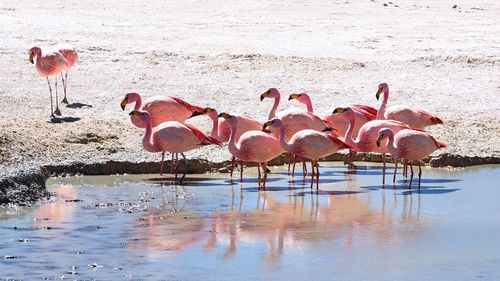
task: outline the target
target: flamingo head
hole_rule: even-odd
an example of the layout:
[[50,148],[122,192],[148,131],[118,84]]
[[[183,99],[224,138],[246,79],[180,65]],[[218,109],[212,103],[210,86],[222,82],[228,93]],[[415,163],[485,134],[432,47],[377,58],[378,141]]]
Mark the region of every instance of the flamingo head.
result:
[[227,120],[228,119],[233,118],[231,117],[234,117],[229,114],[225,112],[221,112],[218,116],[220,119],[221,117]]
[[29,51],[29,60],[33,65],[34,63],[34,57],[36,57],[41,51],[41,49],[39,47],[36,46],[32,47]]
[[386,83],[380,83],[378,86],[378,91],[377,89],[376,96],[376,97],[378,101],[381,93],[386,93],[384,92],[388,91],[388,84]]
[[264,98],[273,98],[280,97],[280,95],[279,91],[275,88],[271,88],[261,94],[260,99],[262,102]]
[[338,107],[334,109],[332,113],[332,114],[343,113],[348,111],[349,109],[349,107]]
[[310,99],[307,93],[303,92],[301,93],[294,93],[290,95],[288,100],[292,100],[295,99],[299,102],[304,104],[308,104],[306,103],[310,102]]
[[383,128],[379,130],[378,137],[376,141],[377,147],[380,147],[381,143],[383,139],[390,136],[391,135],[393,135],[393,132],[388,128]]
[[125,110],[126,105],[131,103],[135,102],[140,99],[140,97],[138,93],[127,93],[124,98],[121,102],[120,105],[123,111],[124,110]]
[[194,111],[190,117],[198,116],[200,115],[204,115],[206,114],[210,116],[210,115],[215,114],[215,117],[217,117],[217,112],[214,108],[206,107],[201,111]]
[[276,118],[271,120],[270,120],[264,123],[263,126],[263,130],[265,130],[269,127],[279,127],[283,125],[282,121]]
[[147,124],[147,123],[151,122],[151,118],[149,112],[145,111],[140,111],[134,110],[129,113],[130,116],[136,116],[142,121]]

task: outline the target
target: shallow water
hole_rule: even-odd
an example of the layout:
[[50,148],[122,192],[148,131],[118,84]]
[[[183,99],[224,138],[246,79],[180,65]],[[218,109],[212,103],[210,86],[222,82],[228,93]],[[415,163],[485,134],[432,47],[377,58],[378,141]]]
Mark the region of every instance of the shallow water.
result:
[[96,280],[389,280],[443,280],[500,279],[500,187],[499,183],[500,166],[485,166],[454,170],[425,168],[421,189],[407,189],[407,182],[399,181],[382,189],[379,166],[363,166],[355,173],[346,173],[346,168],[330,163],[322,163],[322,175],[319,192],[310,189],[308,179],[304,183],[300,174],[292,182],[281,167],[275,167],[266,191],[259,191],[254,177],[255,169],[249,170],[243,183],[229,181],[227,175],[190,175],[184,186],[172,185],[170,181],[151,175],[55,178],[48,181],[49,189],[57,195],[49,202],[30,208],[0,209],[0,279],[47,280],[65,279]]

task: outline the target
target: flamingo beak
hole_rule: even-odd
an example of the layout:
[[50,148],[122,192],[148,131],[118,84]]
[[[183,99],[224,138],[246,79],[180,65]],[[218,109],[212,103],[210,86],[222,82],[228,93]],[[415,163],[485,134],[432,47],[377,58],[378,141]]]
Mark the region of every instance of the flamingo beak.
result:
[[290,95],[288,100],[290,101],[290,100],[294,99],[298,99],[300,96],[300,94],[294,94],[296,93]]
[[327,132],[335,130],[329,127],[325,127],[322,131],[323,132]]
[[263,92],[265,93],[261,94],[260,99],[261,102],[262,100],[263,102],[264,98],[268,97],[269,93],[267,92]]
[[336,107],[332,113],[333,114],[340,113],[344,113],[346,111],[345,108],[337,107],[337,109]]
[[380,147],[381,142],[384,136],[382,133],[381,136],[380,134],[376,141],[377,147]]
[[29,60],[33,65],[34,63],[34,53],[32,52],[30,52],[29,56]]
[[380,87],[376,93],[376,99],[379,100],[380,95],[382,91],[382,90]]
[[263,130],[265,130],[265,129],[273,124],[273,121],[271,120],[266,122],[263,124]]
[[125,108],[128,103],[128,99],[126,98],[125,98],[121,101],[120,107],[121,105],[122,110],[125,110]]
[[225,119],[229,118],[230,117],[232,116],[228,114],[229,113],[223,112],[219,114],[218,117],[220,118],[221,117]]
[[131,116],[139,116],[141,113],[138,111],[132,111],[128,114]]
[[205,112],[203,111],[194,111],[190,117],[189,118],[205,114]]

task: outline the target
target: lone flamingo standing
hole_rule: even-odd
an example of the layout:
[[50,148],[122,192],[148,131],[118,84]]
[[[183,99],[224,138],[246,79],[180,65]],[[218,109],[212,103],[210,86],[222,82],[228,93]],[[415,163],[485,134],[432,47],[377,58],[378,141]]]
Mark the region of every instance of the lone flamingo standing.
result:
[[[376,142],[379,147],[383,139],[388,138],[387,150],[395,159],[399,158],[403,158],[407,160],[412,161],[418,161],[419,173],[418,172],[419,180],[418,186],[420,189],[421,179],[421,175],[422,173],[420,160],[428,156],[437,149],[446,147],[446,144],[438,141],[427,132],[419,130],[404,129],[394,134],[393,130],[389,128],[383,128],[379,130],[378,138]],[[411,162],[410,165],[411,174],[409,186],[411,188],[414,173]],[[395,161],[394,180],[395,180],[397,169],[397,161]]]
[[61,73],[61,77],[63,84],[64,95],[64,99],[60,102],[67,104],[68,104],[68,101],[66,96],[67,90],[68,72],[71,67],[77,62],[78,58],[78,56],[75,48],[71,47],[63,47],[58,50],[58,52],[62,54],[64,56],[65,60],[65,64],[63,68],[66,72],[65,71],[64,77],[62,71]]
[[[146,125],[146,131],[142,141],[143,146],[146,151],[154,153],[157,152],[162,152],[162,157],[160,169],[160,176],[163,172],[164,152],[178,153],[182,153],[196,148],[202,145],[207,145],[211,144],[222,145],[222,143],[215,139],[206,135],[195,127],[175,121],[166,121],[157,126],[153,130],[152,119],[150,113],[146,111],[133,111],[128,115],[135,116]],[[186,166],[182,180],[187,172],[187,160],[183,155]]]
[[[134,111],[142,110],[143,111],[147,111],[150,115],[153,127],[157,126],[161,123],[167,121],[174,121],[183,122],[192,116],[194,112],[198,111],[201,112],[203,108],[191,104],[177,97],[169,97],[153,98],[146,100],[143,105],[141,96],[137,93],[127,93],[121,103],[121,108],[125,110],[126,105],[135,102]],[[131,115],[131,120],[134,125],[140,128],[144,128],[147,126],[135,115]]]
[[[243,166],[243,162],[256,162],[258,165],[258,173],[259,187],[261,184],[265,188],[267,176],[267,162],[282,154],[284,151],[277,137],[272,134],[258,130],[250,130],[242,133],[238,139],[235,138],[239,133],[240,127],[238,124],[240,119],[223,112],[217,116],[224,118],[231,129],[229,143],[229,151],[234,157],[240,160],[241,166]],[[243,176],[243,168],[240,171],[240,179],[242,182]],[[263,175],[261,178],[261,167],[263,171]]]
[[336,152],[340,149],[348,148],[352,148],[350,145],[343,142],[334,135],[309,129],[299,131],[294,134],[288,142],[285,138],[285,128],[283,123],[280,119],[276,118],[264,123],[264,128],[273,127],[279,130],[279,140],[281,145],[284,150],[292,154],[300,156],[311,160],[312,167],[311,180],[311,189],[313,186],[315,176],[316,178],[316,187],[319,188],[319,178],[320,174],[318,164],[318,159],[327,156]]
[[[399,131],[403,129],[411,129],[409,126],[401,122],[393,120],[373,120],[366,123],[361,127],[355,141],[353,135],[355,124],[354,112],[349,106],[344,108],[338,108],[338,112],[346,112],[350,121],[350,124],[345,136],[345,142],[349,145],[353,147],[356,152],[369,152],[382,153],[383,167],[383,184],[385,184],[385,174],[386,170],[385,153],[387,153],[387,142],[382,143],[381,145],[377,145],[376,142],[379,130],[383,128],[390,128],[394,131]],[[352,164],[352,156],[351,154],[348,160],[350,166]]]
[[[52,94],[52,90],[48,76],[56,76],[63,70],[65,64],[65,60],[63,55],[57,51],[51,52],[47,54],[42,54],[42,51],[40,47],[34,46],[29,51],[29,58],[30,62],[34,64],[37,71],[39,75],[46,78],[49,86],[50,97],[51,107],[51,117],[56,117],[53,115],[62,115],[58,107],[57,76],[55,81],[56,101],[56,110],[53,109]],[[36,58],[36,64],[34,61]]]

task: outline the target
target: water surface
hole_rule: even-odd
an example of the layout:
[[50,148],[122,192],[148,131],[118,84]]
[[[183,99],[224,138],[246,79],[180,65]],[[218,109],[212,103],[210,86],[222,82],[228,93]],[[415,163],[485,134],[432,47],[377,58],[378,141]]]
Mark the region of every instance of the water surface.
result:
[[48,181],[49,189],[56,195],[49,201],[31,208],[0,209],[0,279],[45,280],[77,279],[82,280],[387,280],[500,280],[500,188],[499,184],[500,166],[485,166],[454,170],[425,168],[421,189],[407,189],[408,182],[399,180],[393,185],[381,186],[379,166],[362,166],[356,173],[346,173],[346,168],[330,163],[322,163],[322,176],[319,191],[309,189],[309,180],[303,181],[300,173],[293,181],[280,166],[274,168],[266,191],[260,191],[254,178],[256,170],[249,170],[243,183],[230,181],[226,174],[190,175],[184,185],[175,185],[169,179],[151,175],[54,178]]

